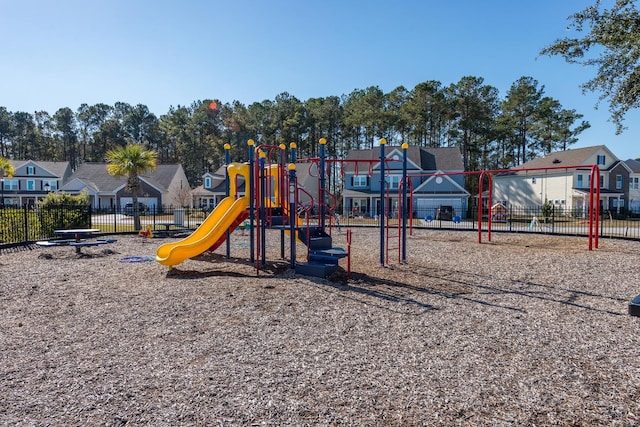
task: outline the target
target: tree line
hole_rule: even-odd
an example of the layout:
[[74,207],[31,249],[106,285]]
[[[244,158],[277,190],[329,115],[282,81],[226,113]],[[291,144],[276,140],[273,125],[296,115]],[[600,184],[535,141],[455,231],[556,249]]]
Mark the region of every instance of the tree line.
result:
[[74,171],[82,162],[105,162],[109,151],[134,143],[156,152],[158,163],[181,163],[192,186],[201,185],[203,172],[217,170],[224,162],[224,144],[230,144],[231,161],[247,161],[247,140],[252,139],[258,144],[276,145],[297,142],[299,157],[317,156],[319,138],[326,137],[328,156],[343,158],[349,150],[373,148],[382,137],[392,146],[403,142],[422,147],[460,147],[466,170],[499,169],[515,166],[537,156],[568,148],[589,125],[576,110],[562,108],[560,101],[546,95],[544,88],[532,77],[523,76],[513,83],[502,99],[496,87],[485,84],[483,78],[468,76],[448,86],[434,80],[420,83],[410,90],[401,85],[386,94],[377,86],[354,90],[347,95],[311,98],[303,102],[285,91],[272,99],[245,105],[237,101],[223,103],[218,99],[197,100],[188,106],[171,106],[168,112],[158,117],[143,104],[131,105],[126,103],[82,105],[75,111],[67,107],[61,108],[52,115],[45,111],[27,112],[11,112],[0,106],[0,158],[45,161],[69,161]]

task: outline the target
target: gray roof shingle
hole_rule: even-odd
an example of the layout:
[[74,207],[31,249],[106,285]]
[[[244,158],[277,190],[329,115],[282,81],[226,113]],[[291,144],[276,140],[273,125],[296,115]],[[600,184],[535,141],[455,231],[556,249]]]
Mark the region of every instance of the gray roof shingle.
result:
[[630,168],[633,173],[640,173],[640,161],[633,159],[628,159],[623,162]]
[[[71,176],[69,180],[80,179],[89,183],[97,189],[101,191],[114,191],[126,183],[127,176],[117,177],[113,176],[107,173],[106,168],[106,163],[83,163],[78,168]],[[149,171],[139,175],[151,184],[163,190],[168,188],[180,165],[176,164],[159,164],[154,171]]]
[[44,161],[18,160],[9,160],[15,169],[17,169],[26,163],[31,162],[36,164],[50,172],[56,176],[64,178],[67,171],[69,167],[69,162],[65,161],[62,162]]
[[[417,165],[424,171],[464,171],[464,166],[459,148],[454,147],[430,148],[411,146],[407,147],[407,159]],[[373,149],[359,150],[351,150],[348,154],[346,159],[350,162],[345,165],[345,172],[354,172],[356,168],[354,161],[362,161],[362,165],[358,165],[358,171],[367,170],[369,162],[379,160],[380,150],[378,147]],[[384,149],[386,157],[395,150],[402,152],[402,148],[395,146],[388,146]]]

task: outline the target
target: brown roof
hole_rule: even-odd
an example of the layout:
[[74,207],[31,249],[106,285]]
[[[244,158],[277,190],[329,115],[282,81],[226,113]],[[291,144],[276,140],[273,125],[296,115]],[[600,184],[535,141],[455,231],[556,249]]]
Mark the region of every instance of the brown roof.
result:
[[572,166],[591,165],[586,161],[595,153],[607,147],[603,145],[589,147],[572,149],[564,151],[553,152],[544,156],[533,159],[512,169],[537,168],[552,167],[565,166],[570,167]]

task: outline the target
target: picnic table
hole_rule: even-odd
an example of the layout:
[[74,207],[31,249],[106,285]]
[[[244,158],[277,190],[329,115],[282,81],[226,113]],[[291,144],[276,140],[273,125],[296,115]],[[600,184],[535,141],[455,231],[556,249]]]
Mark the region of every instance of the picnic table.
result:
[[73,239],[56,239],[36,242],[37,245],[42,246],[61,246],[66,245],[75,247],[76,253],[81,254],[81,247],[102,245],[115,242],[115,239],[98,238],[94,240],[88,240],[87,238],[92,236],[101,231],[100,229],[92,229],[86,228],[84,229],[74,229],[54,230],[54,234],[57,236],[69,237],[73,237]]
[[191,230],[178,223],[167,221],[162,222],[156,222],[154,230],[152,232],[154,236],[172,236],[176,234],[181,233],[190,232]]

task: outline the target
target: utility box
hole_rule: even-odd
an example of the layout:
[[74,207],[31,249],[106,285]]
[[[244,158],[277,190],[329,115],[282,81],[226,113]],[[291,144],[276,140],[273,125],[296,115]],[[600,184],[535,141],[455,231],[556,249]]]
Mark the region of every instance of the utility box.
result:
[[174,218],[173,221],[175,225],[183,226],[184,224],[184,219],[185,213],[184,209],[180,208],[174,210],[173,215]]

